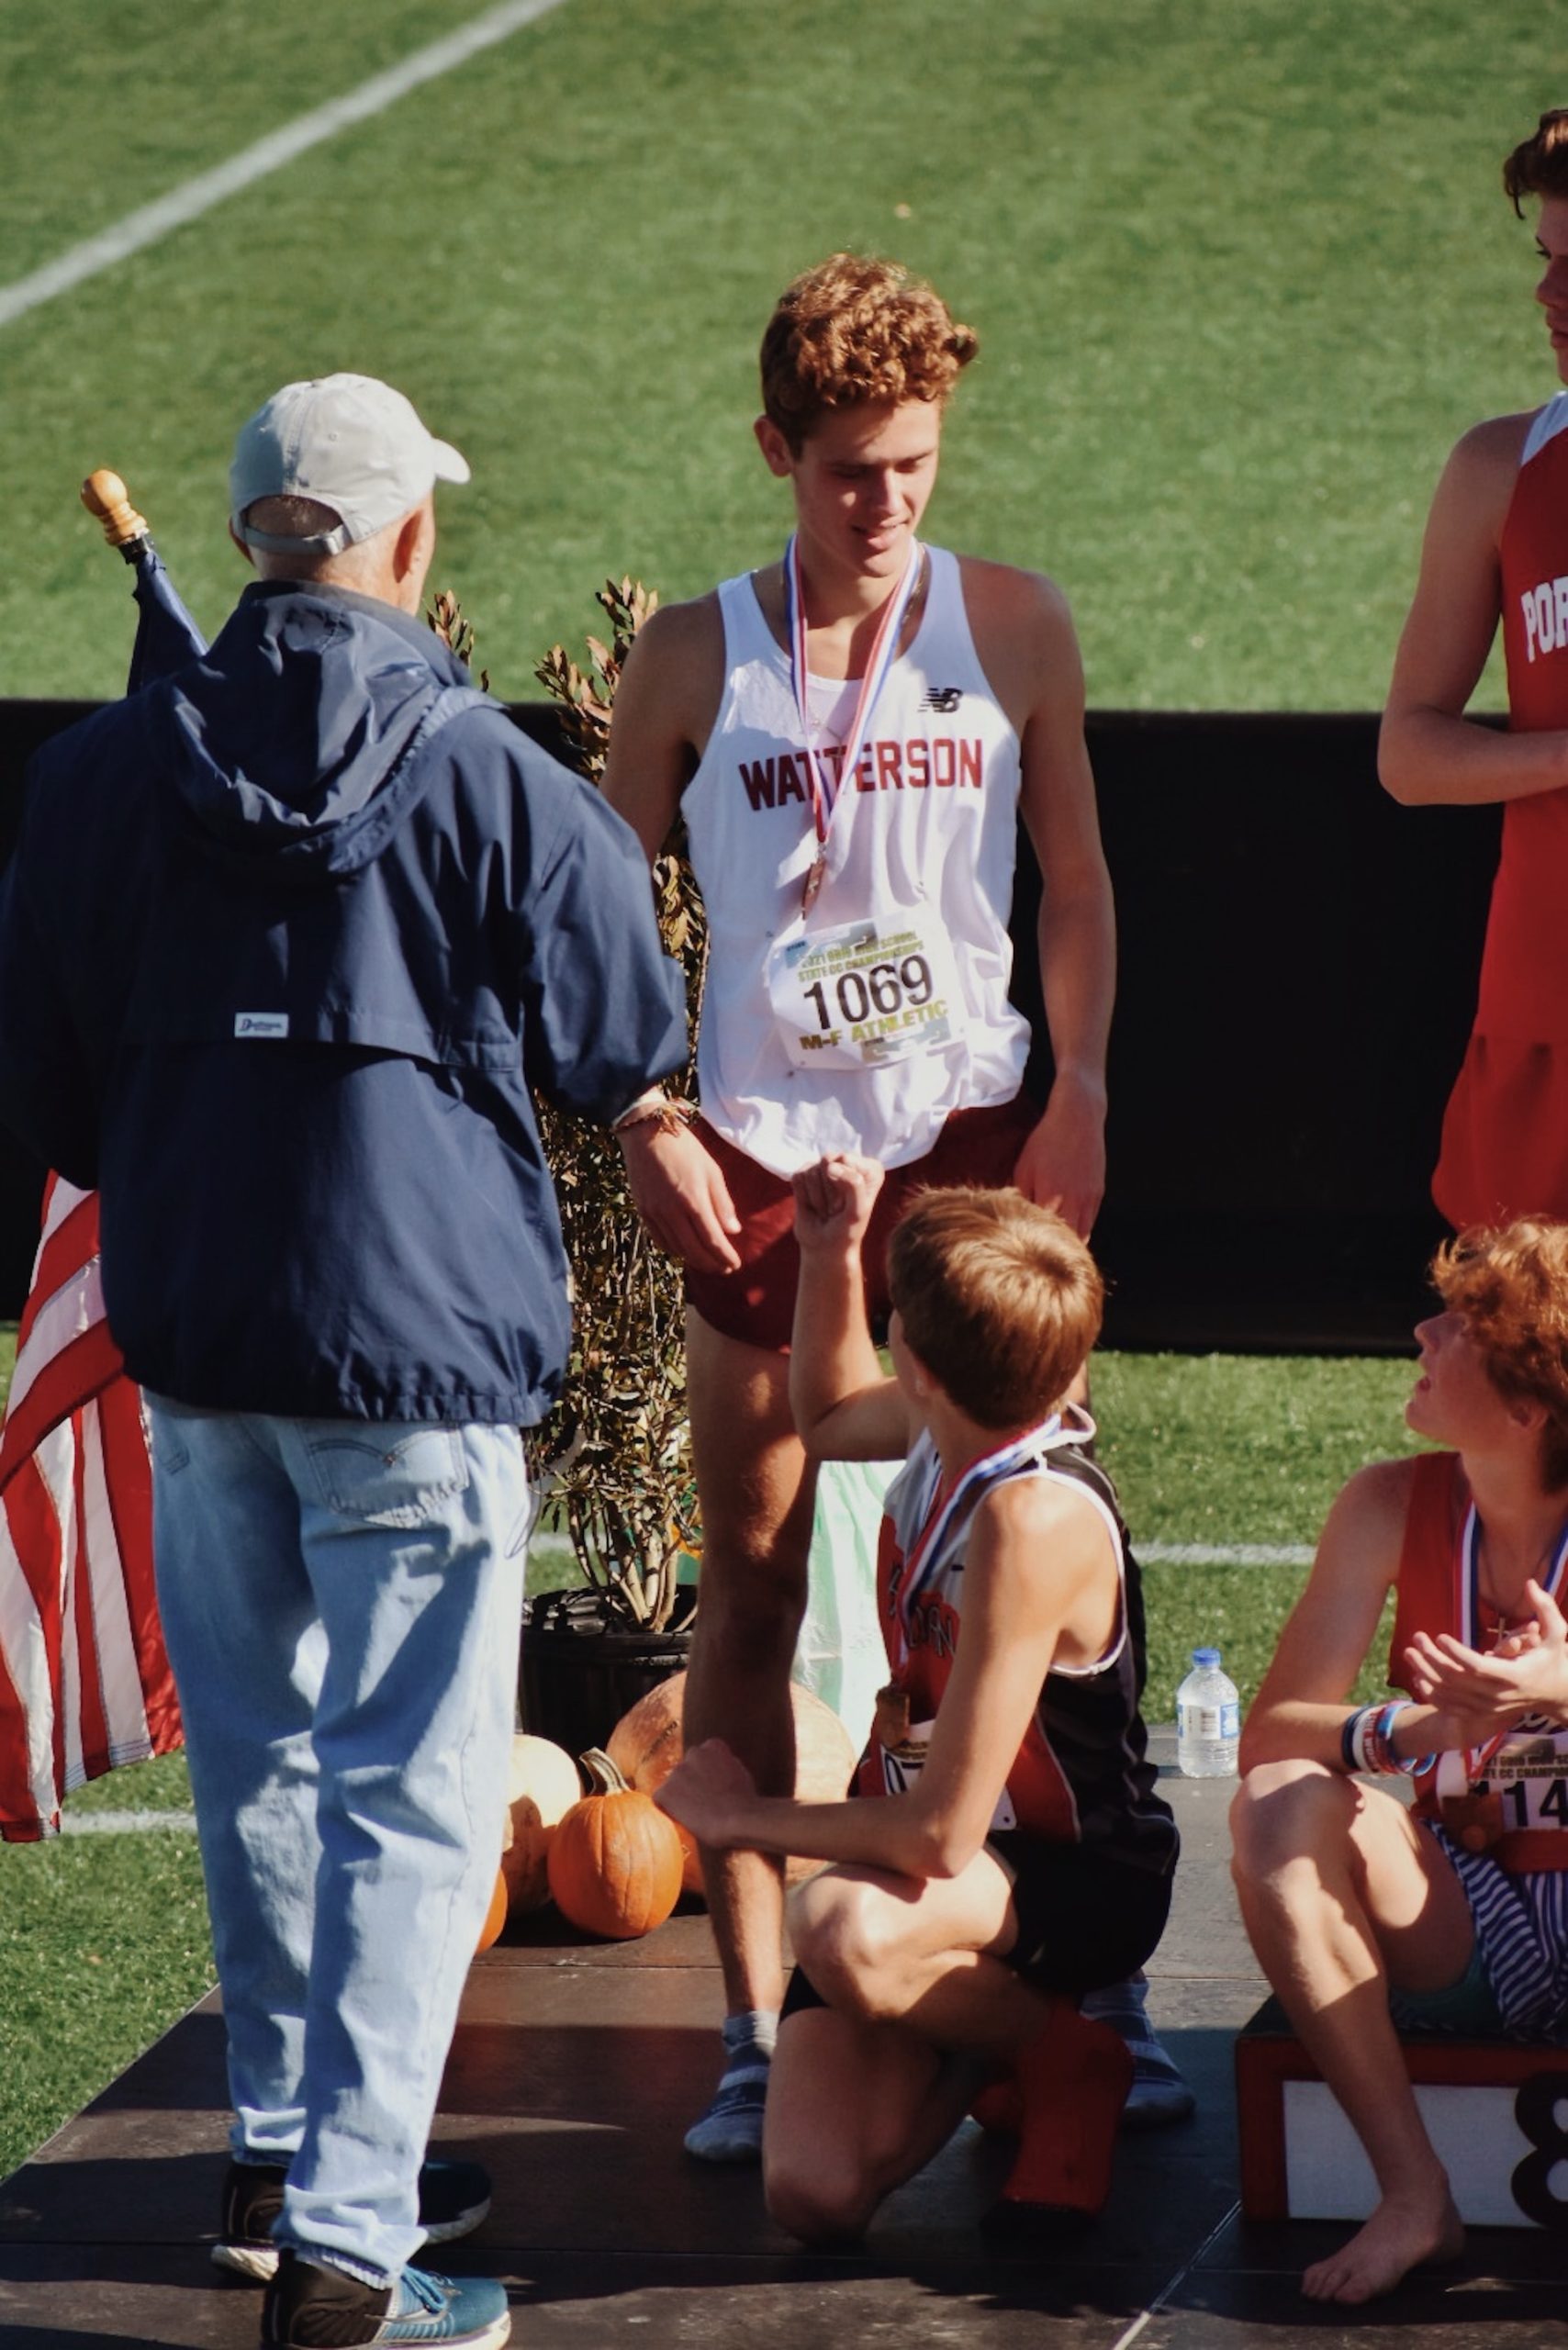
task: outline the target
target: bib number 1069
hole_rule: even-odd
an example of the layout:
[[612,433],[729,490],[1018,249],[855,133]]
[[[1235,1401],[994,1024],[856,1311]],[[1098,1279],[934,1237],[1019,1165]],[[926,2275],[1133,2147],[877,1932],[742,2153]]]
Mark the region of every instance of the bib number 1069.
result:
[[[931,1000],[934,990],[933,973],[924,954],[910,953],[899,960],[876,963],[863,970],[851,966],[830,979],[815,980],[801,990],[815,1007],[819,1027],[824,1031],[842,1024],[853,1026],[877,1017],[888,1017],[908,1007],[920,1008]],[[834,1001],[830,1008],[829,989]]]

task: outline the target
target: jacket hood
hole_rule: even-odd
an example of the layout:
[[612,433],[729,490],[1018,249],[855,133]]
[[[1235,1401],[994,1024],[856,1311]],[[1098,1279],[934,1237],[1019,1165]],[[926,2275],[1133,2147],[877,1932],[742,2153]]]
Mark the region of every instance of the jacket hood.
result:
[[467,671],[426,626],[386,603],[342,588],[271,581],[248,588],[208,655],[151,689],[163,704],[156,718],[178,814],[222,863],[272,878],[325,881],[356,871],[379,853],[400,817],[398,765],[442,688],[469,683]]

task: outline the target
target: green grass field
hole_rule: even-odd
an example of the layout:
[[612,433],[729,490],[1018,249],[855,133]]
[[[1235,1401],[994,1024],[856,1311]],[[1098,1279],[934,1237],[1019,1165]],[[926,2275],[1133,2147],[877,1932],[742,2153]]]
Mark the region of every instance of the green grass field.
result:
[[[981,358],[959,397],[931,528],[949,542],[1051,570],[1075,600],[1097,706],[1359,708],[1380,703],[1429,489],[1450,441],[1479,414],[1546,397],[1553,370],[1530,300],[1531,241],[1499,194],[1500,155],[1560,93],[1538,11],[1516,0],[1053,0],[1049,9],[984,0],[568,0],[538,22],[83,286],[0,329],[0,452],[15,561],[0,583],[0,693],[111,694],[129,635],[120,573],[74,505],[81,476],[102,462],[125,471],[199,618],[216,627],[241,575],[223,535],[225,461],[236,422],[286,376],[347,365],[392,375],[473,458],[475,487],[447,498],[440,570],[476,619],[498,690],[527,697],[534,661],[554,636],[579,637],[605,572],[633,569],[670,596],[771,554],[784,536],[784,510],[750,441],[756,340],[778,286],[835,245],[891,251],[932,275],[981,334]],[[479,12],[477,0],[185,2],[175,38],[159,0],[57,0],[46,12],[0,11],[10,166],[0,192],[0,248],[17,276]]]
[[[349,366],[396,379],[474,462],[473,489],[446,496],[438,579],[462,595],[498,692],[525,699],[544,647],[591,624],[598,580],[629,568],[671,597],[772,554],[786,519],[750,440],[756,341],[775,294],[792,273],[839,245],[894,253],[932,275],[981,336],[981,358],[957,400],[931,531],[945,541],[1052,571],[1076,605],[1095,706],[1348,709],[1381,702],[1430,487],[1450,442],[1477,415],[1546,397],[1553,373],[1531,301],[1531,241],[1498,193],[1500,155],[1562,93],[1538,8],[1459,0],[568,0],[532,27],[75,290],[0,328],[0,449],[12,557],[0,579],[0,695],[109,695],[120,689],[132,627],[123,573],[75,504],[82,475],[103,463],[125,472],[197,618],[215,630],[243,576],[223,537],[226,459],[236,422],[286,377]],[[48,10],[0,10],[8,168],[0,180],[0,269],[13,280],[480,12],[480,0],[191,1],[53,0]],[[3,2174],[200,1992],[210,1968],[193,1840],[148,1832],[0,1850],[0,2009],[13,2027],[0,2118]],[[1402,1366],[1105,1358],[1096,1371],[1105,1446],[1140,1542],[1309,1542],[1335,1487],[1359,1460],[1401,1447]],[[1215,1638],[1249,1691],[1302,1577],[1299,1568],[1150,1566],[1151,1716],[1167,1718],[1188,1647]],[[74,1813],[185,1804],[182,1762],[123,1771],[72,1800]]]

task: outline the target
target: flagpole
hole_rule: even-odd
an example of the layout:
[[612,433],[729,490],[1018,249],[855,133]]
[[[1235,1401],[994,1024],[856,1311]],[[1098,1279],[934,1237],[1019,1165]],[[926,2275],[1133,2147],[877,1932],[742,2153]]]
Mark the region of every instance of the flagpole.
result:
[[103,467],[91,473],[80,488],[83,505],[100,520],[107,544],[118,549],[135,575],[133,590],[140,613],[126,689],[132,694],[150,681],[171,674],[207,652],[207,640],[181,599],[156,549],[146,519],[132,506],[124,480],[114,471]]

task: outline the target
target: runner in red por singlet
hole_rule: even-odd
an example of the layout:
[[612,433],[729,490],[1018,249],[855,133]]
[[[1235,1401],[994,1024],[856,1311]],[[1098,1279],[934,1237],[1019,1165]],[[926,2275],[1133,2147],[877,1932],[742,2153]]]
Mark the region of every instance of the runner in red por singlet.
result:
[[[1473,1034],[1448,1106],[1432,1194],[1455,1228],[1519,1214],[1568,1214],[1568,391],[1535,411],[1495,418],[1474,427],[1456,446],[1433,500],[1417,588],[1399,649],[1383,725],[1379,769],[1390,793],[1406,804],[1505,802],[1502,852],[1492,897]],[[1540,198],[1537,248],[1545,265],[1537,286],[1560,375],[1568,382],[1568,109],[1557,109],[1506,161],[1503,185],[1520,213],[1526,197]],[[1509,707],[1507,733],[1472,722],[1463,714],[1502,619]]]
[[[1498,1230],[1473,1226],[1439,1254],[1433,1274],[1445,1309],[1418,1326],[1420,1375],[1405,1411],[1409,1427],[1451,1449],[1374,1464],[1350,1481],[1328,1516],[1307,1587],[1285,1628],[1242,1735],[1243,1786],[1232,1812],[1238,1900],[1259,1958],[1296,2031],[1362,2142],[1382,2199],[1362,2229],[1302,2279],[1309,2297],[1356,2304],[1392,2288],[1416,2264],[1456,2254],[1463,2238],[1447,2176],[1422,2123],[1395,2032],[1435,2031],[1562,2042],[1568,2035],[1568,1225],[1522,1218]],[[1392,1588],[1397,1606],[1387,1677],[1412,1700],[1353,1708],[1346,1704]],[[1365,1783],[1367,1773],[1414,1776],[1414,1808]],[[1547,2192],[1546,2225],[1562,2211]]]

